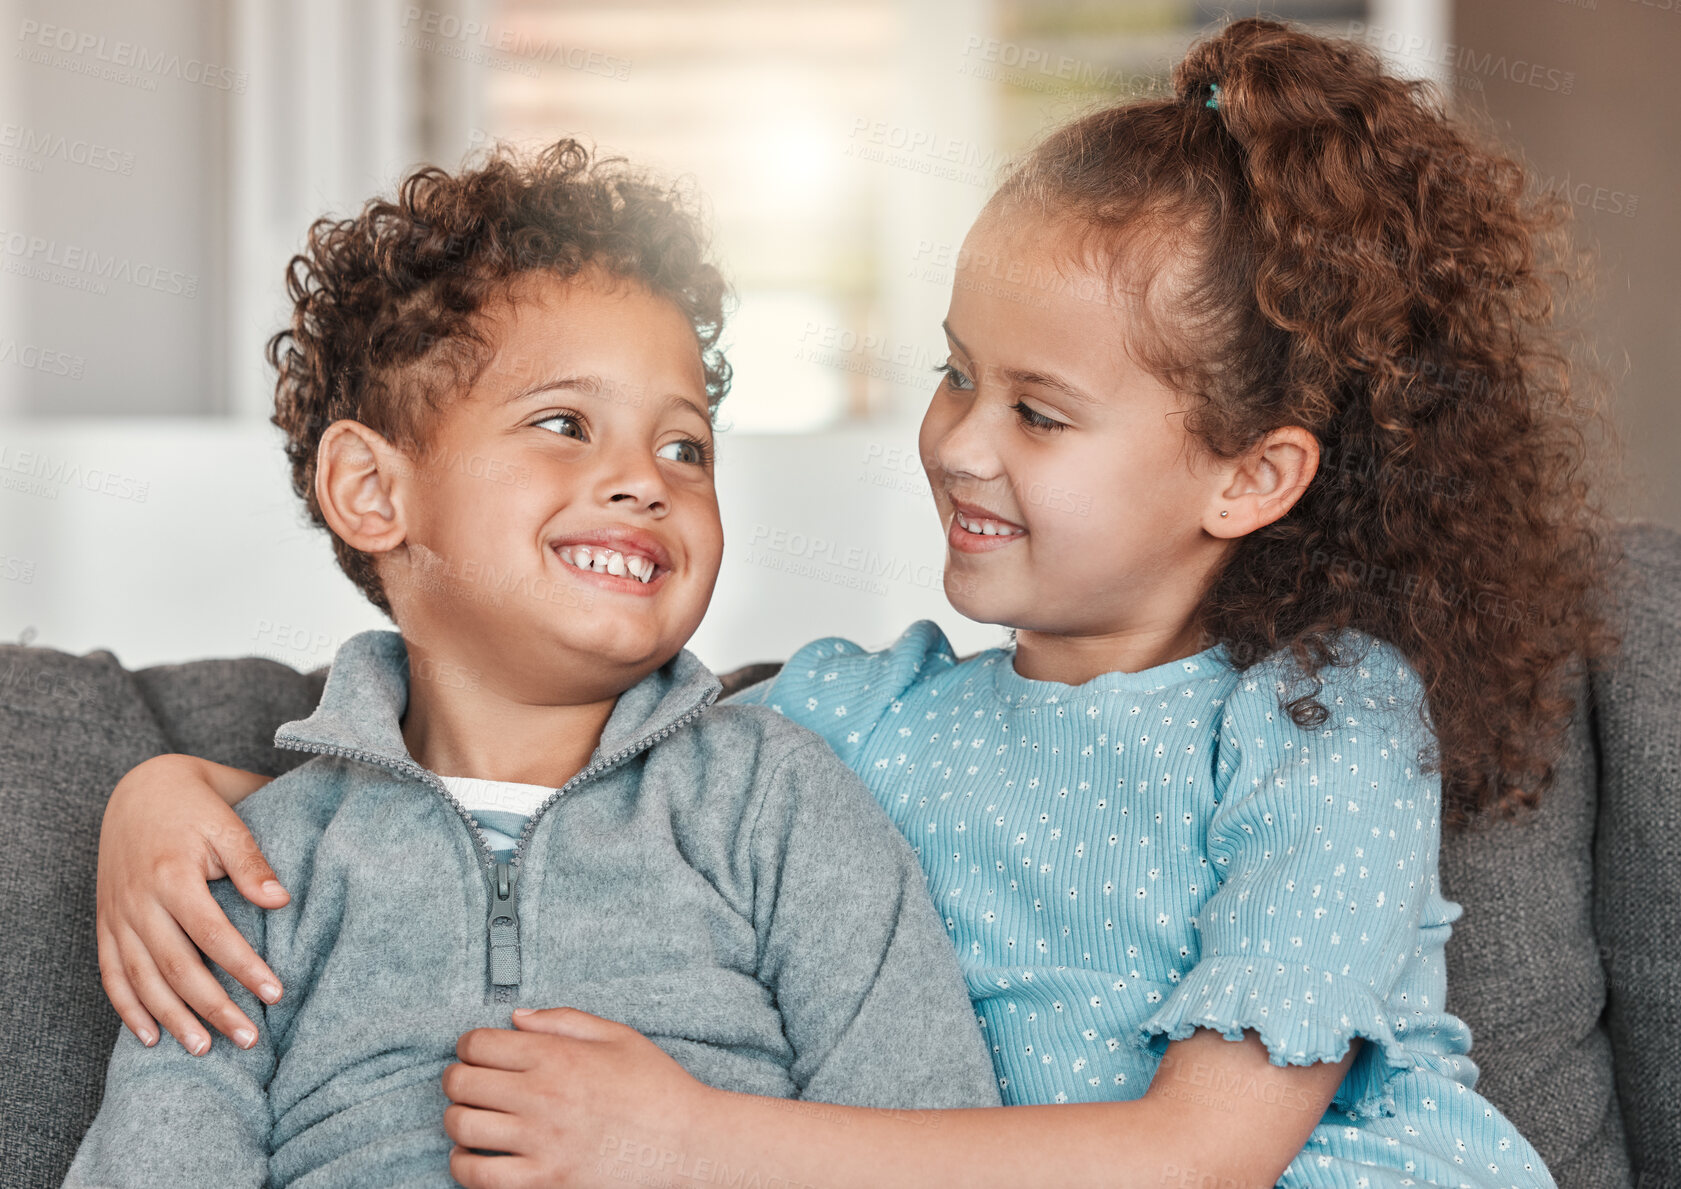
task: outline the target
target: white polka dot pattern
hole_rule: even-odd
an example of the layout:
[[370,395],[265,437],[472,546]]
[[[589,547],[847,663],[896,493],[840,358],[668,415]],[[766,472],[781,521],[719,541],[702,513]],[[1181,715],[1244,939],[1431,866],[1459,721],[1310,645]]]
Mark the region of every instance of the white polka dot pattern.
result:
[[1468,1030],[1444,1009],[1443,946],[1460,911],[1437,887],[1441,785],[1419,760],[1431,734],[1418,715],[1419,680],[1396,649],[1353,632],[1346,638],[1354,664],[1322,670],[1325,722],[1298,727],[1280,703],[1305,691],[1282,655],[1238,673],[1218,648],[1141,672],[1108,674],[1079,687],[1020,678],[1006,649],[958,664],[937,625],[922,621],[879,654],[833,638],[803,647],[757,698],[821,734],[862,777],[915,850],[963,966],[1006,1104],[1132,1099],[1145,1091],[1168,1041],[1204,1027],[1233,1037],[1254,1029],[1279,1065],[1340,1059],[1354,1036],[1366,1041],[1326,1116],[1281,1184],[1550,1185],[1540,1159],[1503,1117],[1475,1093]]

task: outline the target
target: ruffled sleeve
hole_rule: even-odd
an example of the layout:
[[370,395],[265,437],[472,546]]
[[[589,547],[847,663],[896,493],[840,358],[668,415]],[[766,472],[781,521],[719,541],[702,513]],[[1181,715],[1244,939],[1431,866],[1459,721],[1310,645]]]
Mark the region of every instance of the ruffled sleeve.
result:
[[1387,1001],[1406,964],[1419,950],[1421,912],[1435,887],[1440,830],[1440,782],[1420,761],[1434,739],[1420,713],[1421,681],[1397,650],[1381,641],[1351,633],[1343,643],[1360,658],[1348,667],[1324,667],[1317,696],[1330,715],[1320,727],[1298,728],[1281,704],[1303,689],[1287,657],[1274,657],[1241,674],[1222,716],[1217,783],[1221,801],[1210,822],[1206,851],[1217,874],[1216,889],[1198,915],[1201,958],[1159,1010],[1141,1025],[1141,1042],[1162,1047],[1203,1027],[1235,1040],[1253,1029],[1277,1066],[1341,1060],[1355,1036],[1366,1040],[1332,1105],[1364,1115],[1394,1113],[1387,1085],[1392,1075],[1423,1063],[1397,1037],[1406,1021]]
[[948,638],[932,620],[914,622],[888,649],[871,652],[844,638],[826,637],[799,648],[773,680],[743,690],[732,701],[768,706],[823,737],[844,762],[856,769],[856,760],[877,724],[912,685],[934,676],[956,663]]

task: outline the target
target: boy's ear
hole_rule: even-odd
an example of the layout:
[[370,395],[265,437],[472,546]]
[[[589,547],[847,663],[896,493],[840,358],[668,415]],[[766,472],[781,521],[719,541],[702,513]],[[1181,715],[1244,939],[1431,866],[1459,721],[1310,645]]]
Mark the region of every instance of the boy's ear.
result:
[[1204,529],[1214,536],[1233,540],[1282,518],[1299,499],[1317,472],[1320,458],[1319,443],[1314,435],[1300,426],[1286,426],[1271,431],[1247,453],[1228,464],[1201,521]]
[[402,544],[408,532],[402,513],[400,479],[414,471],[404,454],[377,432],[353,420],[339,420],[328,426],[318,445],[315,484],[316,499],[331,530],[352,547],[367,554],[383,554]]

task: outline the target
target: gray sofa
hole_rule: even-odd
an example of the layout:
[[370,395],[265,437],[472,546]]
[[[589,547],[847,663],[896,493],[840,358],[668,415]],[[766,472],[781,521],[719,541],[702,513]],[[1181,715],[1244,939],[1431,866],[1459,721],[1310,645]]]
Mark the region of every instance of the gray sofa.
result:
[[[1535,1142],[1563,1187],[1681,1184],[1681,958],[1681,856],[1681,535],[1652,525],[1626,528],[1626,644],[1616,666],[1585,681],[1558,784],[1537,814],[1448,836],[1443,861],[1444,889],[1466,909],[1449,948],[1451,1008],[1472,1026],[1483,1091]],[[94,933],[95,849],[106,796],[125,770],[155,754],[178,750],[273,774],[305,758],[270,746],[276,726],[313,710],[323,679],[263,659],[217,660],[128,671],[106,651],[80,656],[14,645],[0,647],[0,812],[6,827],[0,862],[0,1185],[58,1185],[100,1099],[107,1055],[119,1022],[100,989]]]

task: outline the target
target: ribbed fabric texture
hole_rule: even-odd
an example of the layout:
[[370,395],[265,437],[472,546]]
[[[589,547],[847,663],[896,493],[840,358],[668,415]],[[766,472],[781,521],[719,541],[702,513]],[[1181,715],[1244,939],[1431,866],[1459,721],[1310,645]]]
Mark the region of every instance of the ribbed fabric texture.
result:
[[1355,1036],[1366,1042],[1321,1124],[1281,1184],[1353,1185],[1379,1167],[1418,1184],[1550,1185],[1542,1161],[1497,1110],[1475,1094],[1468,1030],[1444,1009],[1443,946],[1460,911],[1437,888],[1441,785],[1419,762],[1431,732],[1419,715],[1420,681],[1396,649],[1356,633],[1342,641],[1347,665],[1324,669],[1318,697],[1330,714],[1320,727],[1297,727],[1280,704],[1313,688],[1280,656],[1238,673],[1220,647],[1138,673],[1111,673],[1079,687],[1020,678],[1006,649],[958,663],[938,626],[923,621],[879,654],[830,638],[800,649],[772,684],[747,693],[817,731],[860,773],[916,852],[963,967],[1007,1104],[1135,1099],[1146,1090],[1168,1042],[1204,1027],[1233,1038],[1255,1030],[1277,1065],[1340,1060]]

